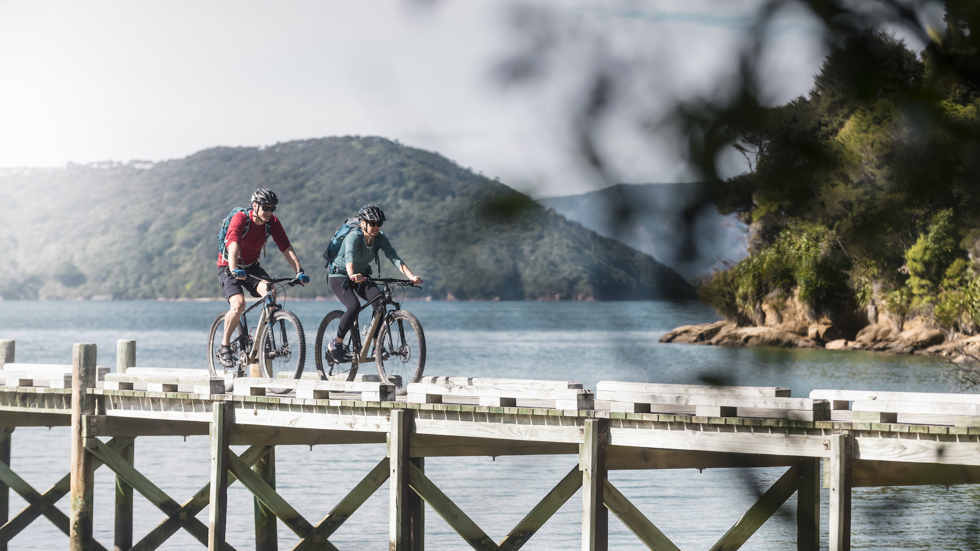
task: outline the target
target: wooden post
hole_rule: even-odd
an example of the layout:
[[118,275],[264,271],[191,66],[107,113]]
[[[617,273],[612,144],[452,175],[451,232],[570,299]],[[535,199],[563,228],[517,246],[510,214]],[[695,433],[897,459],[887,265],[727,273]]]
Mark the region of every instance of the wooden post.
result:
[[[411,540],[412,542],[411,551],[424,551],[424,501],[415,491],[409,491],[407,499],[409,507]],[[424,473],[424,457],[411,458],[410,462],[417,467],[420,471]]]
[[[0,369],[2,369],[6,363],[15,363],[15,340],[0,340]],[[9,519],[9,486],[0,481],[0,525],[6,524]],[[10,463],[11,442],[13,427],[4,427],[2,430],[6,433],[2,443],[0,443],[0,460],[9,467]],[[0,551],[7,551],[7,547],[6,543],[0,543]]]
[[[273,512],[262,504],[262,502],[255,496],[254,506],[256,551],[277,551],[278,547],[277,538],[277,518]],[[253,467],[254,472],[274,490],[275,486],[275,447],[266,456],[258,461]]]
[[[126,551],[133,547],[133,487],[124,481],[122,477],[116,475],[115,502],[115,524],[114,551]],[[128,438],[129,442],[119,451],[119,455],[130,465],[134,465],[135,453],[135,438]]]
[[391,411],[388,449],[390,476],[389,545],[390,551],[412,551],[411,536],[412,516],[410,495],[412,491],[409,485],[409,469],[411,463],[409,457],[409,441],[413,418],[411,410],[396,409]]
[[72,551],[90,551],[93,547],[93,507],[94,473],[91,454],[87,453],[82,424],[83,416],[95,415],[96,397],[87,393],[87,389],[95,387],[97,372],[97,349],[95,344],[74,344],[73,351],[72,404],[71,417],[72,426],[71,443],[70,512],[69,548]]
[[798,467],[798,485],[797,494],[798,502],[797,513],[798,535],[798,551],[819,551],[820,507],[820,477],[821,471],[819,458],[806,458],[800,460]]
[[0,369],[7,363],[14,363],[15,359],[15,340],[0,340]]
[[830,480],[829,528],[829,551],[850,551],[851,500],[851,472],[853,453],[853,437],[849,434],[831,435]]
[[221,551],[225,546],[227,502],[228,472],[229,461],[228,454],[230,431],[234,411],[232,402],[213,402],[213,418],[210,427],[210,444],[211,462],[210,485],[209,528],[208,547],[209,551]]
[[127,369],[136,365],[136,342],[133,340],[127,340],[121,339],[117,341],[117,373],[125,373]]
[[[3,427],[0,436],[4,439],[0,443],[0,462],[9,467],[10,465],[11,445],[12,433],[15,427]],[[9,519],[9,492],[10,488],[6,483],[0,482],[0,526],[6,524]],[[0,551],[7,551],[7,544],[4,542],[0,544]]]
[[583,478],[582,551],[606,551],[608,547],[608,511],[604,505],[604,488],[606,477],[604,455],[609,423],[608,419],[585,419],[584,442],[580,447],[580,468]]

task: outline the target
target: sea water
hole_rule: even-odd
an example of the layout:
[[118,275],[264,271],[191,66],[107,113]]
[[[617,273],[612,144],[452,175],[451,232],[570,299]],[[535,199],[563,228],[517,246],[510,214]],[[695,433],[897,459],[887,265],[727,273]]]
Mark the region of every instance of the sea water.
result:
[[[658,343],[660,336],[676,326],[715,321],[713,311],[697,303],[629,302],[404,302],[404,306],[422,321],[427,345],[426,375],[577,380],[594,389],[598,380],[790,387],[796,397],[818,388],[943,392],[958,391],[945,376],[951,367],[940,359],[843,351],[722,348]],[[73,343],[96,343],[99,365],[114,365],[117,339],[137,340],[137,366],[205,369],[207,331],[213,318],[226,306],[220,302],[38,302],[0,301],[0,339],[15,339],[17,362],[70,363]],[[612,471],[610,481],[681,549],[710,548],[786,469]],[[853,491],[852,547],[856,549],[980,549],[980,489],[968,486],[928,487],[858,488]],[[577,456],[426,458],[426,475],[493,539],[500,541],[577,462]],[[281,446],[276,451],[277,491],[314,525],[385,456],[384,444],[339,446]],[[182,503],[209,481],[209,455],[207,437],[144,437],[136,439],[136,467],[177,502]],[[41,493],[69,470],[68,428],[19,428],[13,435],[12,468]],[[388,536],[388,486],[386,482],[330,539],[340,550],[386,549]],[[582,496],[577,492],[523,548],[529,550],[563,550],[580,548]],[[742,549],[796,550],[795,498],[791,498],[745,545]],[[238,483],[229,488],[228,542],[237,549],[254,548],[253,497]],[[95,536],[106,548],[112,546],[114,476],[104,467],[96,472]],[[45,550],[67,546],[67,537],[42,516],[10,542],[10,550]],[[427,507],[425,540],[427,550],[463,550],[469,547],[432,509]],[[307,335],[307,364],[311,369],[313,341],[321,318],[339,302],[286,301],[286,307],[299,315]],[[165,514],[136,494],[134,543],[165,519]],[[626,527],[610,516],[610,549],[627,550],[644,548]],[[179,550],[202,548],[187,532],[180,531],[159,549]],[[279,522],[279,549],[290,549],[299,539]],[[827,547],[827,490],[822,490],[822,546]],[[27,504],[11,491],[11,517]],[[67,497],[56,505],[67,514]],[[207,508],[197,516],[207,524]]]

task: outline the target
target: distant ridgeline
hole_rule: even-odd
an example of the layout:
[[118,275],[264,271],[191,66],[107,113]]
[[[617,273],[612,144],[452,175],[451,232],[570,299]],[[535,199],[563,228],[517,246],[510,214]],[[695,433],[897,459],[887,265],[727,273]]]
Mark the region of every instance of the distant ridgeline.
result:
[[737,262],[746,256],[746,242],[747,226],[732,215],[722,216],[710,199],[712,188],[708,184],[695,182],[675,184],[619,184],[581,195],[540,198],[537,202],[603,236],[617,240],[648,254],[666,263],[691,281],[710,273],[715,269],[726,269],[726,262]]
[[[127,299],[218,297],[216,273],[217,231],[223,217],[235,206],[245,206],[253,189],[268,186],[280,196],[278,212],[313,284],[288,290],[292,297],[330,296],[320,256],[335,228],[365,202],[383,206],[389,221],[384,227],[402,258],[426,281],[420,297],[469,300],[579,299],[690,299],[696,292],[681,276],[646,254],[585,229],[502,184],[476,174],[435,153],[405,147],[386,139],[347,137],[298,141],[262,148],[212,148],[182,159],[156,163],[73,165],[57,169],[0,169],[6,215],[0,230],[0,294],[6,299],[100,297]],[[289,267],[270,240],[263,264],[273,276],[287,275]],[[400,275],[382,256],[382,276]]]

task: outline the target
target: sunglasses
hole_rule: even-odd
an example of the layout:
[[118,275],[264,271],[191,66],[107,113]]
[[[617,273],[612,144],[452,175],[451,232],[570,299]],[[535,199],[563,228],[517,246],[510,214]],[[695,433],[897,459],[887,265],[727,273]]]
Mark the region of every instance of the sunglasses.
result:
[[276,206],[268,205],[259,205],[259,209],[260,209],[267,212],[275,212],[275,211],[277,207]]
[[367,225],[371,227],[381,227],[383,223],[384,222],[378,221],[365,221],[366,225]]

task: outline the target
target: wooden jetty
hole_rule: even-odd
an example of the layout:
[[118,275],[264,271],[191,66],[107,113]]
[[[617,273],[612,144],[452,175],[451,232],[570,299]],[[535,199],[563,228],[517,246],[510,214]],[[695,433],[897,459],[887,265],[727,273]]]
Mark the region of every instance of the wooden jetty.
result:
[[[819,550],[821,478],[829,489],[829,548],[834,551],[850,549],[851,488],[866,486],[974,484],[980,481],[980,395],[814,390],[808,398],[793,398],[785,387],[721,387],[599,381],[595,393],[576,382],[434,377],[407,386],[407,396],[395,396],[394,389],[366,376],[357,381],[238,379],[231,392],[202,370],[135,368],[135,342],[119,341],[116,370],[98,368],[95,344],[75,344],[71,366],[16,364],[13,341],[0,341],[0,364],[5,385],[0,388],[0,542],[2,548],[41,515],[69,535],[70,550],[153,550],[181,529],[212,550],[231,549],[225,540],[227,488],[237,480],[256,497],[256,549],[277,550],[277,522],[281,522],[301,539],[294,549],[338,549],[329,539],[351,514],[389,479],[389,549],[415,551],[425,549],[425,503],[476,550],[517,550],[575,493],[581,494],[581,536],[571,536],[566,548],[606,550],[610,511],[650,550],[678,549],[606,476],[612,470],[786,467],[783,474],[710,549],[737,550],[791,497],[796,496],[798,550]],[[577,456],[578,462],[499,542],[492,539],[426,476],[425,457],[553,455]],[[387,452],[365,478],[320,520],[303,518],[275,489],[275,462],[277,446],[387,443]],[[163,435],[208,435],[210,440],[210,483],[181,503],[167,494],[134,467],[135,438]],[[18,427],[71,426],[71,470],[46,492],[36,491],[9,467],[12,432]],[[94,541],[93,526],[110,521],[93,517],[93,492],[95,471],[104,466],[116,476],[114,542]],[[166,519],[146,535],[133,534],[134,489],[162,511]],[[11,517],[7,502],[11,488],[28,502],[27,508]],[[69,494],[71,515],[65,516],[54,504]],[[229,445],[249,445],[242,454],[233,453]],[[195,516],[210,505],[207,522]]]

